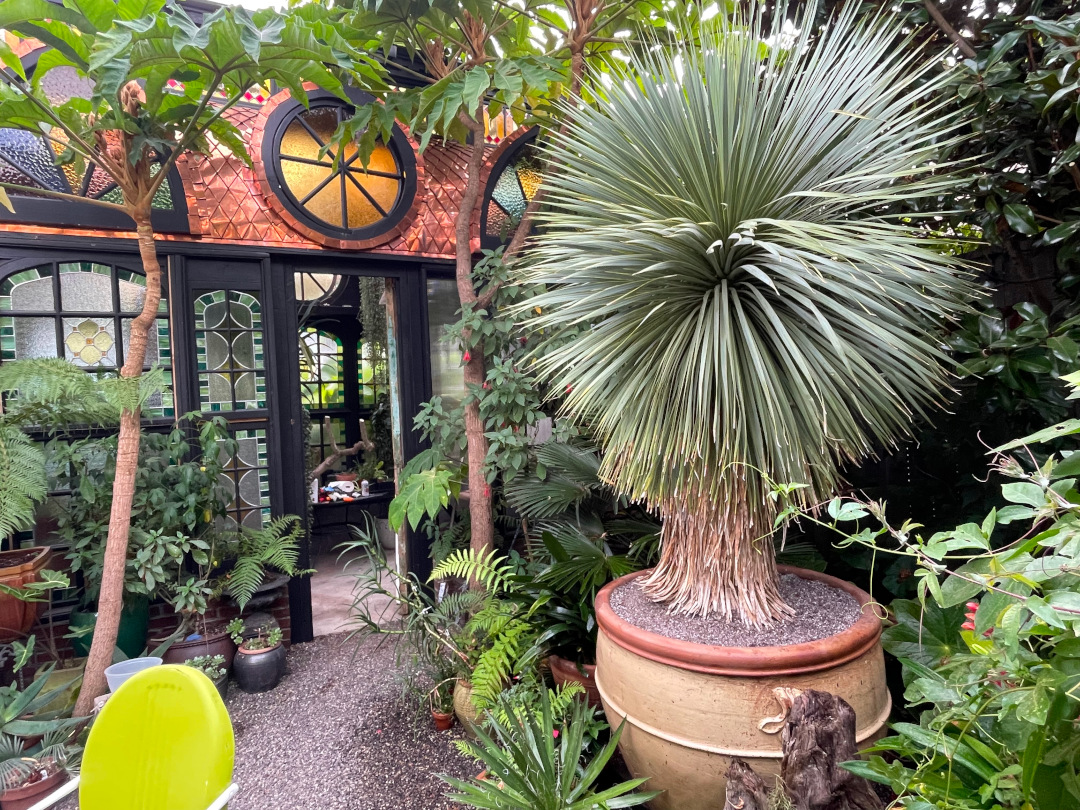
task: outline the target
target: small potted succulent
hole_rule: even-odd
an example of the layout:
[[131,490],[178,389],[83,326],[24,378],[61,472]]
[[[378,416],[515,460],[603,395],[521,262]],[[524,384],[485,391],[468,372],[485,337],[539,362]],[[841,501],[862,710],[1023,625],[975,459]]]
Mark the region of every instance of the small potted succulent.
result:
[[282,631],[276,627],[269,629],[261,626],[252,637],[247,637],[247,629],[242,619],[235,619],[227,626],[233,640],[237,645],[237,653],[233,663],[233,672],[239,686],[244,692],[253,693],[267,691],[276,687],[284,673],[286,664],[285,651],[282,645]]
[[200,656],[187,660],[184,664],[200,671],[208,677],[214,684],[223,701],[227,697],[229,683],[225,657],[221,654]]

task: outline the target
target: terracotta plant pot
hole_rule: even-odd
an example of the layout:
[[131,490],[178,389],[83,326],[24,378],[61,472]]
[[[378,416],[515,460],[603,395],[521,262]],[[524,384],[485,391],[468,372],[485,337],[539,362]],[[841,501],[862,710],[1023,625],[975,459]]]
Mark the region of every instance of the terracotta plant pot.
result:
[[[222,655],[225,659],[225,668],[227,673],[231,670],[236,652],[236,646],[227,632],[222,628],[210,628],[199,638],[174,642],[162,655],[163,662],[167,664],[181,664],[196,657]],[[163,639],[151,641],[152,646],[160,644]]]
[[585,664],[579,666],[585,671],[583,675],[578,664],[556,655],[549,655],[548,662],[554,682],[558,685],[563,686],[572,683],[576,683],[584,687],[590,706],[601,707],[600,694],[596,687],[595,678],[596,664]]
[[[28,584],[40,580],[40,571],[47,567],[52,552],[44,546],[0,552],[0,583],[13,588],[21,588]],[[0,594],[0,643],[6,644],[24,637],[28,634],[45,603],[41,602],[28,602],[8,594]]]
[[476,740],[475,728],[479,723],[479,711],[471,701],[472,685],[467,681],[460,679],[455,684],[453,696],[454,712],[458,720],[461,724],[467,736]]
[[67,771],[61,770],[37,782],[18,788],[6,790],[0,793],[0,809],[5,810],[27,810],[36,804],[47,795],[60,787],[68,778]]
[[816,689],[839,695],[853,707],[856,715],[857,742],[867,745],[882,734],[891,709],[880,642],[881,624],[866,593],[851,584],[817,572],[780,566],[780,571],[822,582],[851,594],[863,608],[857,623],[835,636],[807,643],[769,647],[720,647],[675,640],[638,628],[619,617],[609,604],[612,590],[648,572],[637,572],[610,583],[597,595],[596,610],[599,627],[596,685],[612,728],[627,720],[619,745],[629,770],[635,776],[650,779],[644,789],[666,791],[650,804],[657,810],[711,810],[724,805],[724,777],[730,757],[739,756],[765,777],[779,773],[783,707],[778,701],[777,688]]
[[285,672],[286,658],[284,647],[280,643],[271,648],[251,651],[242,646],[238,649],[233,672],[239,686],[244,692],[253,693],[268,691],[277,686]]
[[448,731],[452,727],[454,716],[454,712],[447,712],[445,713],[432,710],[432,715],[435,727],[439,731]]
[[333,478],[335,481],[348,482],[357,482],[358,474],[354,472],[339,472],[333,474]]

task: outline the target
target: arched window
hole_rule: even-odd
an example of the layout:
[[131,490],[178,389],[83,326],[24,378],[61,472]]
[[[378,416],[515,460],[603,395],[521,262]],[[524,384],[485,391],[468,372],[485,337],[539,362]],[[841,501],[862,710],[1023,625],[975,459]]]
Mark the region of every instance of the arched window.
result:
[[301,335],[301,355],[300,362],[302,401],[305,407],[312,409],[345,408],[343,369],[343,348],[341,340],[328,332],[312,328],[305,328]]
[[[0,267],[0,361],[57,357],[66,359],[92,373],[113,374],[123,365],[130,342],[131,321],[141,312],[146,293],[146,279],[141,273],[110,262],[96,261],[54,261],[34,264],[28,267]],[[171,380],[171,355],[167,302],[163,299],[159,307],[159,315],[147,345],[145,367],[161,366],[166,369],[167,382]],[[144,411],[146,417],[165,417],[174,415],[170,384],[163,393],[150,401]]]
[[197,364],[201,407],[206,411],[230,411],[266,408],[266,387],[261,304],[257,298],[249,293],[233,290],[216,290],[201,294],[194,301]]
[[[19,129],[0,128],[0,182],[118,203],[123,203],[121,191],[104,170],[92,163],[58,162],[65,149],[66,137],[61,129],[55,128],[43,135]],[[135,223],[125,214],[93,205],[36,196],[30,191],[25,192],[9,189],[15,214],[0,207],[0,220],[42,224],[93,228],[132,229]],[[172,232],[189,232],[189,226],[182,185],[175,168],[159,188],[153,199],[153,220],[156,230]],[[93,86],[71,66],[58,66],[48,71],[42,79],[43,91],[54,104],[61,104],[72,98],[91,98]],[[28,73],[32,73],[42,49],[31,54],[24,60]],[[154,164],[150,169],[156,176],[161,164]]]
[[484,248],[492,249],[511,239],[529,203],[535,196],[542,182],[542,159],[535,145],[536,133],[534,129],[525,135],[499,158],[492,170],[486,192],[481,224],[481,240]]

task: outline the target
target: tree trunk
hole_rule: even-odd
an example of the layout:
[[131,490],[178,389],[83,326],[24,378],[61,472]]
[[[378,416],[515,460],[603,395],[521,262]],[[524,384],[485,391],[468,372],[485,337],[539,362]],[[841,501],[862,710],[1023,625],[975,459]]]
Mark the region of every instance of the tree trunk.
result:
[[737,757],[732,759],[726,774],[726,801],[723,810],[770,810],[769,799],[769,791],[763,779],[755,773],[747,763]]
[[[140,411],[124,410],[121,414],[113,494],[94,634],[80,693],[74,712],[74,716],[86,716],[92,712],[95,698],[105,693],[107,686],[104,670],[111,664],[123,606],[124,586],[131,516],[141,436]],[[135,214],[141,260],[146,279],[146,294],[141,313],[132,321],[129,345],[120,376],[137,379],[142,373],[150,329],[155,323],[161,296],[161,272],[148,209]]]
[[644,580],[644,591],[654,600],[669,604],[675,612],[698,616],[716,616],[726,621],[738,620],[757,626],[790,617],[793,611],[781,598],[771,534],[772,522],[766,509],[751,510],[744,486],[736,485],[728,496],[715,503],[704,497],[693,499],[696,504],[692,509],[686,502],[661,504],[660,511],[663,520],[661,558],[657,566]]
[[881,810],[883,803],[865,779],[839,767],[840,763],[855,759],[857,754],[855,713],[849,704],[837,696],[821,691],[807,690],[794,700],[782,733],[783,756],[781,766],[781,779],[792,800],[796,810]]
[[[467,391],[464,418],[467,443],[469,507],[471,530],[471,549],[481,553],[492,547],[494,536],[491,489],[484,475],[488,446],[478,401],[472,391],[481,387],[487,375],[482,349],[469,352],[469,359],[465,362],[464,377]],[[474,213],[480,198],[480,175],[485,155],[485,141],[483,125],[483,108],[473,116],[460,116],[463,122],[472,134],[467,172],[466,184],[455,223],[456,279],[460,302],[463,308],[477,303],[478,298],[472,273],[471,227]],[[463,344],[467,346],[472,334],[466,329],[462,335]]]

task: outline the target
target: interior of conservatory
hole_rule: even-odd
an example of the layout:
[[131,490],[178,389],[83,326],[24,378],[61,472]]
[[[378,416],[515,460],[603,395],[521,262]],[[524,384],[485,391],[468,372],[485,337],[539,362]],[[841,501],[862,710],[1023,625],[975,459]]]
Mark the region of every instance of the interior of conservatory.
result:
[[889,3],[629,0],[239,0],[6,0],[0,3],[0,810],[607,810],[1061,810],[1080,806],[1080,15],[1068,0]]

